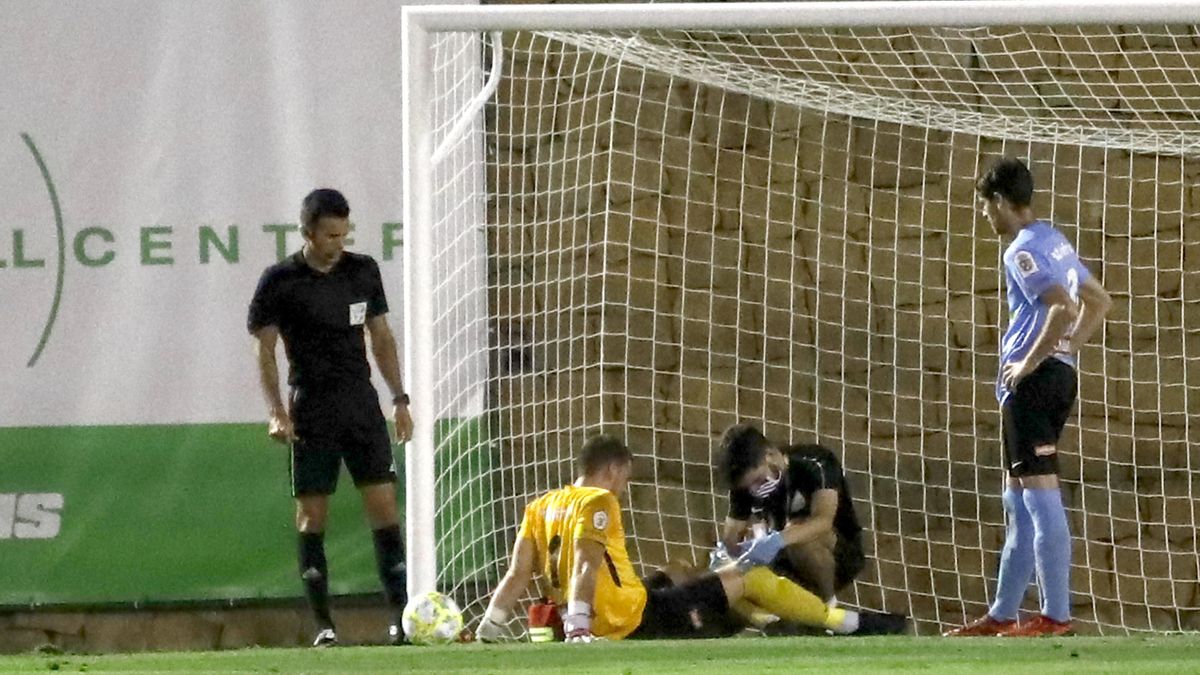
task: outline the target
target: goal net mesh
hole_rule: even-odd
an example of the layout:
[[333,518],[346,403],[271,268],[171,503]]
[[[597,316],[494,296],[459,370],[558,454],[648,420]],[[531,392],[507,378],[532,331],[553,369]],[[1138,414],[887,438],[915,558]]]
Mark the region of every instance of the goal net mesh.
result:
[[[1104,330],[1079,356],[1079,401],[1059,449],[1073,540],[1072,603],[1082,633],[1200,628],[1196,497],[1200,396],[1200,196],[1196,152],[1200,137],[1200,35],[1190,26],[543,33],[442,34],[433,39],[435,140],[459,148],[433,169],[436,246],[428,298],[434,305],[438,383],[439,582],[478,617],[503,570],[526,502],[574,478],[573,455],[589,433],[603,430],[624,437],[636,454],[634,478],[623,507],[631,555],[643,572],[672,560],[704,563],[727,511],[726,493],[711,470],[721,432],[732,423],[753,421],[778,443],[819,441],[841,454],[870,560],[858,581],[838,598],[846,605],[911,614],[918,633],[929,634],[982,613],[991,596],[1004,529],[999,408],[994,396],[1000,333],[1006,323],[1000,242],[977,211],[973,182],[990,160],[1009,154],[1029,161],[1036,182],[1035,211],[1059,225],[1116,301]],[[448,135],[499,51],[504,61],[499,89],[460,138]],[[1025,609],[1036,610],[1037,592],[1031,587]]]

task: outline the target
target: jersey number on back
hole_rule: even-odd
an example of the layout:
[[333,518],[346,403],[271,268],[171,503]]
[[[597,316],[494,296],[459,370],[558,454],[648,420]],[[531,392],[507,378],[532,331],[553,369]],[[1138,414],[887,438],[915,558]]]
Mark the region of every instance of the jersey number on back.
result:
[[[1077,269],[1071,268],[1066,272],[1067,290],[1070,298],[1072,302],[1078,305],[1079,291],[1079,275]],[[1060,340],[1056,348],[1058,352],[1066,354],[1069,353],[1069,347],[1071,339],[1073,336],[1074,327],[1072,325]]]

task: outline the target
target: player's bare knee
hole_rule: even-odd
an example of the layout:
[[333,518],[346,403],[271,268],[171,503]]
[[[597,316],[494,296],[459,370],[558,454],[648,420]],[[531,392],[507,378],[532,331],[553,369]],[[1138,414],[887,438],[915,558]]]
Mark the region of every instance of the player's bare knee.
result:
[[378,530],[382,528],[387,528],[399,524],[398,515],[394,512],[389,515],[377,513],[374,514],[368,513],[368,524],[372,530]]
[[298,511],[296,518],[296,527],[298,532],[307,533],[320,533],[325,531],[325,520],[323,516],[314,516]]
[[297,531],[307,533],[324,532],[327,518],[327,499],[323,496],[299,497],[296,502],[296,515],[295,519]]
[[371,527],[375,529],[398,524],[398,511],[393,483],[367,486],[361,489],[361,493],[365,511]]

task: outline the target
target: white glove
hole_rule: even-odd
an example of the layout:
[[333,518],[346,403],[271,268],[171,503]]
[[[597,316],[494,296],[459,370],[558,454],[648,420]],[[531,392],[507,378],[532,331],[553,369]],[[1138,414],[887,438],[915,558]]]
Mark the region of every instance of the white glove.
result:
[[715,547],[710,553],[709,570],[715,572],[735,561],[730,554],[724,543],[725,542],[718,542]]
[[508,613],[497,610],[492,610],[484,614],[475,632],[476,640],[486,643],[496,643],[510,641],[514,638],[505,625],[508,618]]

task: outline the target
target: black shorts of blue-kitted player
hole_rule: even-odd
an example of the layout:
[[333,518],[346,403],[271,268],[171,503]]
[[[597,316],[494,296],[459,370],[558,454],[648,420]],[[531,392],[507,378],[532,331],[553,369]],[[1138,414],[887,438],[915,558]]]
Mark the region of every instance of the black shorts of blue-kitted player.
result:
[[680,585],[660,584],[650,585],[647,590],[647,600],[639,626],[629,635],[629,639],[672,639],[721,637],[730,634],[729,604],[721,580],[716,574],[708,573]]
[[1057,445],[1075,401],[1077,392],[1077,375],[1072,366],[1055,358],[1048,358],[1014,388],[1002,407],[1005,460],[1010,476],[1015,477],[1043,475],[1057,475],[1059,471]]

